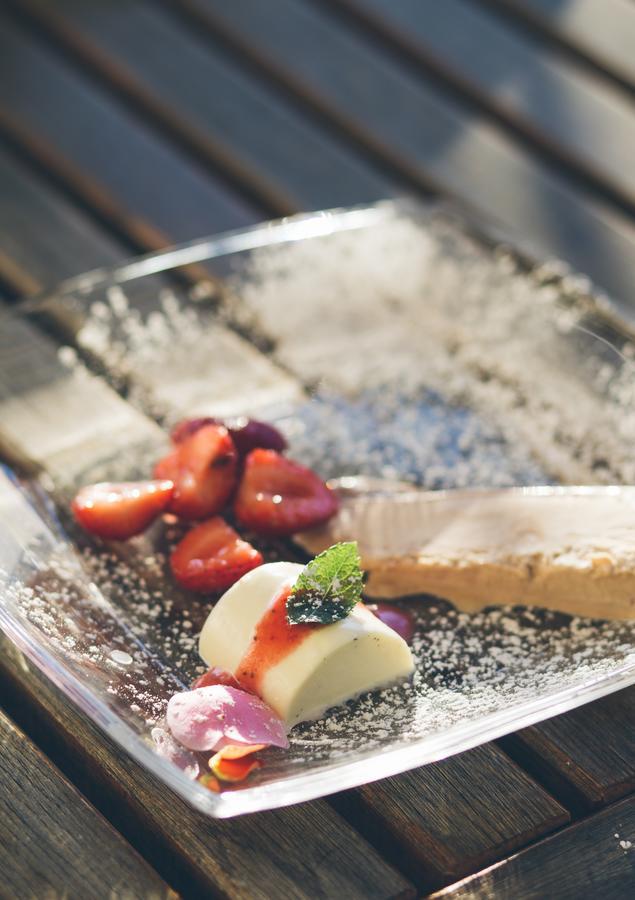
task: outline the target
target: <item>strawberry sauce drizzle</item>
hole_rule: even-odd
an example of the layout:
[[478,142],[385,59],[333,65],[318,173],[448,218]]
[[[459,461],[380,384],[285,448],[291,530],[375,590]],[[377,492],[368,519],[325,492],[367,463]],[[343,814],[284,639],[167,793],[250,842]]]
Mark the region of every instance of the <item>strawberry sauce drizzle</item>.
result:
[[313,624],[289,624],[286,617],[286,602],[291,590],[290,587],[281,591],[267,609],[257,624],[251,642],[234,674],[242,688],[261,696],[262,683],[268,671],[283,660],[304,641],[317,626]]

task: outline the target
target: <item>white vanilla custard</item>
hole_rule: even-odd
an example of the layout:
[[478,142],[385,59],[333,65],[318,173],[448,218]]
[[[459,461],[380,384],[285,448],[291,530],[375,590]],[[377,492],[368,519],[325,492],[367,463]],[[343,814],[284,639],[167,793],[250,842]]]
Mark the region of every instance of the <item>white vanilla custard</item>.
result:
[[[303,629],[303,638],[278,659],[267,660],[267,647],[263,645],[258,693],[291,727],[299,722],[320,717],[325,711],[361,693],[407,677],[414,668],[411,652],[406,642],[365,607],[359,603],[345,618],[328,625],[290,627]],[[281,594],[295,583],[304,566],[285,562],[262,565],[244,576],[223,595],[210,614],[200,635],[199,653],[208,665],[220,667],[239,677],[241,666],[250,651],[254,659],[254,636],[263,616]]]

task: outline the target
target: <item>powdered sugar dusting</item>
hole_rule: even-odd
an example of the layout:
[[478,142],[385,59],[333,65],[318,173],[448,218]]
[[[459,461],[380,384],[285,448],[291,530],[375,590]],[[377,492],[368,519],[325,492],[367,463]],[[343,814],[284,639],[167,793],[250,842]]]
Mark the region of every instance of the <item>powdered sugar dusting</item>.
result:
[[552,476],[572,483],[592,480],[632,482],[635,478],[635,461],[628,445],[635,435],[635,386],[632,345],[618,337],[623,359],[587,332],[600,328],[573,278],[552,283],[551,274],[541,269],[532,280],[506,255],[487,252],[442,216],[425,215],[420,219],[398,214],[394,219],[364,233],[344,232],[306,242],[258,249],[236,277],[227,313],[244,327],[252,327],[275,343],[275,357],[305,383],[338,394],[355,394],[361,389],[399,385],[406,393],[425,387],[441,394],[446,400],[483,412],[515,442],[520,441]]
[[345,757],[358,751],[362,743],[365,750],[418,740],[422,734],[433,735],[493,713],[525,704],[538,696],[557,692],[565,686],[584,683],[611,671],[618,661],[625,661],[634,650],[631,624],[592,621],[529,608],[496,608],[474,615],[459,613],[448,604],[426,598],[402,604],[417,617],[412,647],[417,666],[412,681],[364,696],[331,713],[325,720],[297,727],[292,733],[292,748],[301,756]]

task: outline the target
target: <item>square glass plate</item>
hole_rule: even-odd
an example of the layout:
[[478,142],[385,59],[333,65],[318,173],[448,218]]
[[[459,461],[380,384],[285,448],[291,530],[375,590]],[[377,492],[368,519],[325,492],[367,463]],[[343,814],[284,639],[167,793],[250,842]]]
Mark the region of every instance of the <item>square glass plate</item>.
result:
[[[435,761],[635,683],[633,623],[590,621],[528,608],[492,608],[471,617],[432,597],[400,601],[415,612],[417,672],[411,682],[368,695],[292,731],[289,751],[267,750],[264,766],[243,785],[214,794],[195,781],[199,759],[172,746],[161,722],[166,700],[202,670],[195,637],[210,607],[209,599],[182,594],[165,571],[166,552],[175,535],[161,526],[125,544],[102,545],[76,530],[66,508],[73,489],[90,481],[141,476],[166,447],[163,426],[190,414],[254,414],[277,422],[289,438],[289,454],[328,477],[358,474],[411,481],[431,489],[561,483],[635,483],[635,384],[631,336],[608,302],[558,264],[534,266],[485,231],[445,208],[400,201],[298,217],[205,240],[73,279],[0,321],[0,442],[9,467],[0,473],[0,626],[63,692],[127,751],[188,801],[211,816],[224,817],[308,800]],[[303,559],[293,544],[281,541],[263,548],[269,558]]]

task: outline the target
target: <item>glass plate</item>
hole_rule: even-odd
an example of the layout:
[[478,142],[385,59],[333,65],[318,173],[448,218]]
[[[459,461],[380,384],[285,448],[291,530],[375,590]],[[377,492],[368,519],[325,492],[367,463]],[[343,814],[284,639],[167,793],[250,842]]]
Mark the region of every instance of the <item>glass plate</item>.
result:
[[[0,625],[22,650],[91,718],[133,756],[188,801],[211,816],[224,817],[303,801],[398,773],[452,755],[635,682],[633,624],[585,620],[528,608],[492,608],[471,617],[432,597],[400,601],[415,612],[417,671],[412,681],[361,698],[291,732],[290,751],[267,750],[264,766],[243,785],[214,794],[195,781],[202,761],[172,745],[161,723],[167,699],[202,670],[195,638],[211,602],[179,591],[165,571],[166,553],[177,532],[163,525],[125,544],[102,545],[76,530],[66,510],[76,485],[106,477],[131,478],[144,473],[166,445],[162,428],[185,415],[254,413],[277,422],[289,438],[291,455],[329,477],[362,474],[441,488],[566,483],[634,483],[633,348],[628,330],[607,301],[557,263],[532,266],[525,257],[446,208],[401,201],[298,217],[204,240],[73,279],[0,321],[0,441],[14,468],[0,473]],[[290,541],[263,546],[267,558],[303,559]]]

